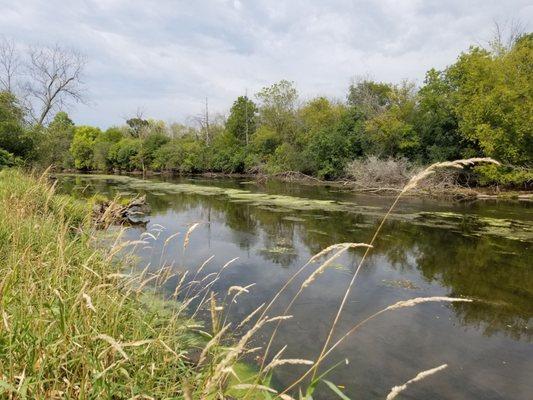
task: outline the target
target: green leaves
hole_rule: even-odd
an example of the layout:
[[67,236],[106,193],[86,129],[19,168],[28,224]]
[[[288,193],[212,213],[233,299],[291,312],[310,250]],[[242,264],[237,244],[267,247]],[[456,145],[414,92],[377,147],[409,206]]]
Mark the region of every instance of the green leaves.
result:
[[341,391],[336,385],[331,382],[327,380],[323,380],[323,381],[337,396],[343,400],[350,400],[350,398],[348,397],[343,393]]

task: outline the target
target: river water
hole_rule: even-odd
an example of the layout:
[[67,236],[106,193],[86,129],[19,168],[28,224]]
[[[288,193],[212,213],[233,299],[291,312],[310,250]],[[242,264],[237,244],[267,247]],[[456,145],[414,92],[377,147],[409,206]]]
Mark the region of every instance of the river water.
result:
[[[430,303],[386,313],[365,325],[335,350],[323,365],[323,369],[338,364],[327,377],[353,399],[384,399],[392,387],[413,378],[420,371],[448,363],[448,368],[408,388],[402,395],[404,399],[499,399],[528,400],[533,398],[533,203],[513,201],[483,201],[459,203],[417,198],[406,198],[401,200],[382,230],[349,298],[336,332],[337,338],[360,320],[397,301],[417,297],[439,296],[470,297],[474,303]],[[269,301],[278,290],[310,257],[331,244],[343,242],[368,242],[393,199],[386,196],[360,195],[341,188],[311,186],[271,181],[261,184],[244,180],[191,178],[143,180],[131,177],[88,175],[63,175],[58,177],[60,190],[83,197],[98,193],[108,196],[145,194],[152,209],[147,226],[128,229],[128,238],[137,238],[147,231],[154,234],[150,250],[139,249],[140,259],[155,269],[162,263],[174,266],[177,272],[187,269],[192,273],[210,256],[215,255],[200,274],[199,279],[218,270],[229,260],[238,257],[221,275],[214,288],[222,297],[230,286],[256,284],[231,307],[229,320],[239,321],[262,303]],[[339,259],[302,293],[291,311],[292,319],[282,324],[274,346],[275,351],[286,345],[285,358],[313,359],[318,355],[343,294],[362,255],[362,250],[354,250]],[[281,389],[295,380],[306,369],[298,366],[281,367],[273,376],[273,384]],[[271,315],[281,312],[292,298],[310,269],[279,300]],[[195,222],[201,223],[192,234],[189,247],[183,255],[182,239],[188,227]],[[327,386],[321,385],[314,399],[337,399]],[[183,233],[168,243],[161,257],[165,240],[177,232]],[[268,338],[268,331],[255,340],[261,346]],[[166,288],[170,294],[177,282],[170,279]]]

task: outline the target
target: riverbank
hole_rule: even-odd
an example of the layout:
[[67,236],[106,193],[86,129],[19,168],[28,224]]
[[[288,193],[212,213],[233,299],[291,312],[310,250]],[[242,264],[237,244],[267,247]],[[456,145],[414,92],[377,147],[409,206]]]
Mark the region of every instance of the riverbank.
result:
[[[34,177],[20,171],[7,169],[0,172],[0,291],[1,295],[0,312],[2,320],[0,330],[0,393],[8,398],[87,398],[142,399],[166,398],[193,399],[209,385],[214,393],[223,393],[233,380],[217,369],[220,361],[235,349],[230,347],[219,348],[218,343],[209,340],[214,336],[189,316],[185,302],[176,302],[181,287],[175,289],[173,299],[162,298],[159,287],[173,276],[171,268],[140,271],[128,263],[125,251],[132,246],[148,246],[146,241],[125,242],[119,240],[120,233],[96,234],[90,203],[77,200],[70,196],[57,194],[45,175]],[[242,380],[255,378],[246,366],[236,364],[238,352],[227,367],[234,367]]]
[[[328,181],[293,171],[275,174],[253,173],[231,173],[207,172],[192,174],[178,174],[169,172],[147,171],[133,171],[129,172],[117,171],[112,171],[108,173],[119,176],[152,177],[160,176],[169,178],[176,177],[202,177],[212,179],[246,179],[258,185],[263,185],[269,180],[276,180],[284,182],[315,186],[332,187],[351,191],[355,193],[378,194],[382,196],[394,196],[402,190],[403,186],[399,184],[391,185],[384,185],[379,183],[362,185],[356,181],[348,179]],[[517,190],[499,186],[470,187],[447,181],[434,180],[410,191],[403,196],[410,196],[427,197],[457,201],[486,200],[502,200],[533,201],[533,190]],[[102,171],[91,171],[65,170],[64,173],[102,174]]]

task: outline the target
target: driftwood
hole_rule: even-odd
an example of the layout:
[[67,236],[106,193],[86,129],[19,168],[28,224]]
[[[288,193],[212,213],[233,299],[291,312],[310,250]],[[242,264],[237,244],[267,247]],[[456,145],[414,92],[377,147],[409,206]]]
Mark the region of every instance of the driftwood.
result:
[[146,214],[150,211],[150,208],[146,201],[146,196],[142,196],[132,200],[126,204],[121,204],[114,200],[111,200],[97,203],[93,207],[93,219],[96,226],[100,228],[106,228],[113,224],[126,225],[145,225],[147,222],[145,218]]

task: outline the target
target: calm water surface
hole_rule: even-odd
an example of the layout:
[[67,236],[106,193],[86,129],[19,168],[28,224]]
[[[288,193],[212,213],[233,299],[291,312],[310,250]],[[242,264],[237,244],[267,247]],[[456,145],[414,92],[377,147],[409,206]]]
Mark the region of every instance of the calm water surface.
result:
[[[374,320],[352,336],[332,354],[324,368],[347,358],[327,378],[344,388],[352,399],[383,399],[391,388],[413,378],[419,371],[447,363],[448,369],[411,387],[401,395],[406,399],[501,399],[528,400],[533,398],[533,203],[485,201],[457,203],[420,199],[404,199],[384,227],[350,297],[337,332],[341,334],[363,318],[396,301],[423,296],[464,296],[479,300],[474,303],[428,304],[388,313]],[[164,264],[174,264],[177,271],[194,270],[211,256],[215,256],[200,275],[206,275],[216,271],[229,260],[239,257],[221,276],[214,289],[223,295],[230,286],[256,283],[248,295],[240,297],[230,310],[230,319],[238,321],[272,296],[309,257],[331,244],[342,242],[368,242],[392,198],[356,195],[340,189],[273,182],[261,185],[241,180],[211,179],[152,179],[144,182],[134,178],[91,176],[59,176],[61,190],[83,196],[99,193],[107,195],[145,193],[152,210],[147,227],[130,228],[129,238],[137,238],[144,232],[164,227],[150,249],[139,250],[139,255],[155,269],[159,266],[164,241],[175,232],[185,232],[190,223],[203,223],[194,231],[184,259],[182,253],[183,234],[171,241],[163,257]],[[293,320],[283,325],[277,337],[275,350],[287,344],[286,357],[312,359],[318,355],[337,307],[362,253],[354,251],[341,258],[303,293],[292,310]],[[278,370],[273,379],[280,388],[296,379],[304,369],[292,367]],[[280,307],[270,314],[280,313],[299,288],[300,281],[279,300]],[[322,387],[315,399],[337,398]],[[167,289],[172,292],[177,281],[169,281]],[[269,332],[264,332],[257,342],[265,341]]]

